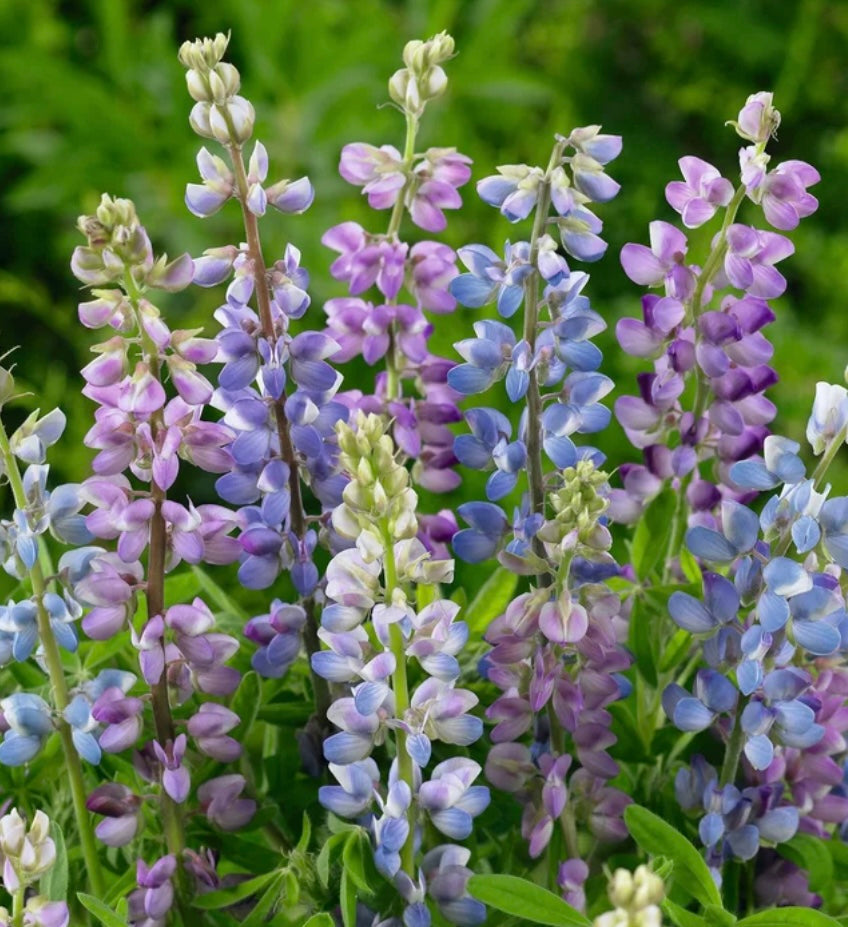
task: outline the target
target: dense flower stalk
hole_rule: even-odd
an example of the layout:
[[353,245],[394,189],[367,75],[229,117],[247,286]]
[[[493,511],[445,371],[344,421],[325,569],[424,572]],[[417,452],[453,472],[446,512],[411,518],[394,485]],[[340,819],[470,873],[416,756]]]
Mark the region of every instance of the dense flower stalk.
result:
[[[99,641],[127,631],[138,653],[141,675],[149,688],[154,735],[134,757],[140,779],[158,784],[161,824],[174,867],[173,875],[183,894],[188,890],[187,875],[181,864],[185,848],[184,807],[191,790],[189,742],[174,711],[197,695],[227,696],[237,688],[241,674],[225,664],[239,646],[235,638],[214,631],[214,616],[200,597],[189,604],[166,604],[164,576],[181,562],[227,564],[238,558],[239,546],[231,534],[240,519],[219,505],[181,505],[169,496],[183,458],[218,473],[227,468],[230,459],[223,448],[231,434],[227,428],[201,419],[203,406],[212,396],[212,387],[195,367],[213,359],[218,347],[193,331],[171,331],[149,298],[153,289],[178,290],[190,284],[195,268],[187,254],[170,263],[163,257],[157,261],[131,202],[104,197],[96,214],[79,219],[88,244],[76,249],[71,266],[80,280],[95,289],[96,300],[80,305],[80,320],[90,329],[108,325],[120,333],[94,348],[99,357],[85,368],[85,394],[100,404],[85,442],[99,451],[93,462],[94,475],[81,486],[82,497],[92,508],[84,523],[94,537],[116,541],[114,553],[95,547],[82,548],[60,562],[80,602],[91,608],[82,623],[87,635]],[[136,676],[108,670],[78,705],[77,716],[84,732],[97,731],[89,759],[98,763],[101,751],[116,753],[132,748],[144,731],[144,699],[129,695]],[[107,845],[122,845],[132,841],[140,827],[140,798],[125,786],[95,789],[88,801],[90,809],[105,816],[96,832]],[[221,705],[200,705],[186,727],[199,752],[226,761],[238,758],[241,748],[224,737],[240,720]],[[197,792],[207,818],[226,829],[241,824],[252,814],[252,802],[246,808],[228,782],[233,776],[208,780]],[[229,795],[235,819],[228,821],[203,806],[203,788]],[[133,623],[138,593],[144,593],[148,617],[140,630]],[[128,469],[143,487],[137,489],[122,471]]]
[[[203,148],[197,158],[203,183],[187,185],[187,207],[201,218],[214,213],[233,197],[241,207],[246,244],[210,249],[197,263],[196,284],[209,287],[232,277],[225,302],[216,315],[223,328],[218,337],[218,359],[225,363],[213,403],[225,412],[224,422],[233,429],[230,471],[217,482],[219,494],[229,503],[244,506],[240,579],[248,588],[268,588],[285,569],[301,599],[302,622],[278,624],[273,612],[250,621],[245,633],[260,645],[253,666],[265,675],[281,676],[296,656],[301,635],[310,654],[318,651],[318,614],[314,594],[320,578],[312,559],[318,538],[305,507],[302,485],[307,485],[324,507],[336,505],[343,482],[336,476],[333,424],[348,417],[346,407],[333,399],[342,379],[324,360],[339,348],[333,338],[310,331],[292,338],[289,323],[302,317],[309,305],[307,272],[299,266],[300,252],[290,244],[282,260],[269,267],[263,254],[258,221],[270,206],[284,213],[302,213],[315,196],[307,178],[264,186],[268,173],[268,156],[259,140],[246,166],[242,148],[253,134],[253,106],[238,94],[240,80],[237,68],[223,60],[228,39],[220,33],[216,38],[183,44],[179,58],[187,70],[188,90],[197,102],[189,119],[197,134],[220,142],[228,154],[229,165]],[[314,724],[320,734],[326,733],[329,690],[323,679],[313,674]],[[247,304],[255,299],[256,312]]]
[[[321,787],[321,803],[336,815],[359,820],[370,831],[377,869],[396,886],[404,906],[403,923],[428,927],[431,917],[424,898],[428,893],[448,921],[461,925],[478,924],[486,917],[482,906],[466,893],[468,851],[456,845],[425,846],[425,819],[440,833],[452,839],[463,839],[471,833],[473,818],[489,804],[488,789],[473,784],[481,771],[476,762],[458,755],[438,763],[425,779],[434,741],[467,746],[482,734],[482,723],[470,713],[478,698],[456,684],[461,671],[458,656],[469,634],[454,602],[438,599],[421,604],[421,587],[452,579],[453,561],[432,559],[417,537],[416,498],[406,469],[395,461],[395,449],[384,419],[359,412],[353,426],[338,425],[341,465],[350,478],[342,504],[333,511],[333,528],[352,545],[337,553],[327,569],[328,606],[324,609],[320,635],[327,648],[311,657],[314,669],[330,681],[344,685],[347,694],[334,701],[329,717],[340,731],[324,741],[324,752],[338,785]],[[386,786],[381,786],[382,775],[371,754],[374,746],[393,740],[394,754]],[[414,684],[413,658],[425,677]],[[381,920],[374,923],[400,925],[400,919]]]
[[[370,233],[356,222],[343,222],[327,231],[321,241],[340,254],[331,267],[331,275],[348,283],[349,296],[331,299],[323,307],[328,316],[328,332],[340,345],[332,360],[343,363],[358,355],[370,366],[382,359],[386,369],[376,377],[372,396],[362,389],[339,394],[351,408],[391,416],[394,442],[413,462],[413,481],[432,492],[453,490],[459,483],[448,425],[460,420],[456,394],[445,381],[453,362],[431,355],[427,341],[434,328],[426,313],[442,316],[455,308],[456,301],[449,291],[449,282],[457,275],[455,251],[438,241],[425,240],[410,244],[400,237],[403,218],[407,213],[415,226],[428,232],[442,232],[447,224],[443,210],[459,208],[461,200],[458,190],[470,177],[470,159],[451,148],[431,148],[417,155],[414,144],[426,105],[445,91],[448,82],[441,65],[453,55],[454,43],[449,34],[441,33],[425,42],[408,42],[403,54],[405,66],[394,74],[389,83],[390,97],[405,116],[406,130],[403,153],[390,145],[348,144],[342,151],[339,169],[344,180],[361,187],[372,209],[392,211],[385,234]],[[433,551],[437,546],[423,523],[421,540]],[[370,300],[365,297],[374,287],[378,293]]]
[[[687,533],[687,547],[704,562],[729,567],[730,577],[705,571],[703,600],[679,591],[670,596],[669,610],[674,623],[700,638],[706,667],[697,671],[693,693],[673,683],[662,696],[666,714],[680,730],[695,732],[714,727],[727,743],[723,767],[719,774],[700,759],[678,773],[678,797],[685,808],[705,810],[699,829],[711,865],[718,871],[728,857],[753,859],[763,841],[769,844],[790,840],[803,820],[804,829],[826,838],[848,810],[840,771],[845,761],[844,675],[840,666],[848,643],[848,619],[840,578],[847,561],[841,542],[846,530],[847,497],[829,497],[830,486],[823,483],[827,464],[846,439],[846,428],[838,424],[848,410],[845,389],[820,383],[808,430],[814,449],[823,454],[823,463],[809,479],[796,442],[774,435],[765,439],[764,457],[736,463],[729,476],[740,488],[781,490],[767,501],[759,517],[749,508],[733,501],[723,503],[719,530],[696,525]],[[736,784],[740,774],[751,784],[740,792]]]
[[[690,263],[686,234],[664,220],[650,223],[651,246],[628,244],[621,251],[622,266],[632,281],[663,291],[643,297],[643,320],[623,319],[615,330],[622,349],[635,356],[654,359],[654,373],[639,374],[639,396],[620,397],[615,412],[633,445],[643,450],[644,464],[622,467],[624,488],[613,494],[613,515],[620,520],[632,522],[669,480],[679,496],[668,546],[672,554],[679,545],[687,522],[713,525],[714,513],[723,499],[746,500],[745,492],[728,477],[731,464],[760,452],[776,407],[763,394],[778,378],[769,362],[774,349],[761,331],[776,318],[768,302],[784,293],[786,282],[775,266],[795,250],[785,235],[738,223],[737,213],[746,199],[762,206],[768,223],[779,230],[793,229],[818,203],[805,189],[820,179],[814,168],[800,161],[788,161],[767,172],[770,157],[765,149],[780,118],[769,93],[751,96],[734,126],[750,145],[740,150],[741,184],[735,189],[715,167],[691,155],[679,160],[684,181],[670,182],[665,196],[687,229],[699,228],[721,211],[722,221],[702,266]],[[752,107],[765,115],[755,134],[745,121]],[[666,557],[666,579],[673,558]]]
[[[600,401],[612,388],[611,380],[597,372],[602,356],[590,339],[606,327],[582,293],[589,276],[572,272],[547,229],[551,223],[558,228],[563,248],[572,257],[592,261],[603,256],[602,225],[587,204],[612,200],[619,188],[603,169],[620,152],[621,140],[591,125],[557,137],[546,169],[511,164],[478,184],[479,194],[515,223],[534,214],[530,242],[507,243],[504,259],[482,245],[471,245],[458,253],[470,272],[455,278],[450,288],[460,303],[476,308],[496,299],[498,314],[509,320],[524,305],[521,341],[507,324],[487,320],[474,323],[477,337],[456,344],[465,362],[449,372],[448,383],[464,395],[479,394],[504,377],[508,399],[523,405],[515,442],[510,421],[494,408],[475,408],[465,413],[472,433],[456,438],[455,454],[466,467],[494,470],[485,487],[489,502],[464,503],[458,512],[470,525],[454,537],[455,551],[464,559],[477,563],[495,555],[508,570],[535,578],[528,592],[522,592],[490,627],[485,638],[493,647],[486,659],[486,674],[503,692],[486,711],[495,724],[486,772],[493,785],[516,794],[526,806],[521,828],[533,858],[549,850],[549,880],[573,903],[583,907],[582,887],[588,875],[577,822],[601,840],[625,836],[620,816],[628,798],[606,784],[619,768],[606,751],[615,741],[607,706],[627,691],[620,673],[630,662],[620,642],[624,625],[620,601],[601,582],[619,569],[608,553],[612,541],[603,524],[607,501],[606,475],[597,469],[603,456],[593,448],[576,446],[571,435],[602,431],[611,417]],[[512,522],[495,502],[514,492],[523,471],[527,474],[527,492]],[[515,537],[504,545],[510,527]]]

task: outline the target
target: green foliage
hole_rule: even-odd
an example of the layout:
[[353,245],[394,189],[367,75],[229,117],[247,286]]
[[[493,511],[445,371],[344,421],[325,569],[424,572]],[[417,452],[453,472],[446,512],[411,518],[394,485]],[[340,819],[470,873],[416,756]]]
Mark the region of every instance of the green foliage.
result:
[[590,923],[588,919],[555,894],[526,879],[510,875],[473,875],[469,881],[468,890],[475,898],[500,911],[521,918],[522,922],[548,925],[555,927],[587,927]]
[[674,862],[673,877],[675,886],[688,893],[704,906],[711,905],[721,906],[721,897],[704,859],[696,848],[672,826],[649,810],[634,804],[627,807],[624,815],[625,823],[631,835],[641,849],[651,855],[668,857]]

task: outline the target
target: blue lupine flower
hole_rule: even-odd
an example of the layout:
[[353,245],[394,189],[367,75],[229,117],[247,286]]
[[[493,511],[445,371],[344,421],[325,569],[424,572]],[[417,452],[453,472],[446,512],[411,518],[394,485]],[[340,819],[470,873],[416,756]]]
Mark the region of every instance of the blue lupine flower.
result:
[[81,758],[94,765],[98,764],[101,759],[101,749],[93,732],[98,728],[98,722],[91,716],[91,704],[84,694],[75,695],[62,714],[71,728],[72,739],[77,752]]
[[829,499],[822,505],[818,520],[824,536],[823,545],[829,556],[840,566],[848,570],[848,497],[843,496]]
[[539,186],[544,176],[541,168],[521,164],[517,165],[504,165],[497,168],[498,174],[484,178],[477,183],[477,193],[483,201],[490,205],[498,207],[503,216],[514,223],[528,217],[538,201]]
[[513,245],[507,241],[503,260],[489,248],[483,245],[470,245],[458,250],[458,255],[470,272],[455,277],[450,284],[450,291],[460,304],[470,308],[479,308],[496,299],[498,313],[505,318],[511,317],[519,308],[523,299],[523,281],[535,270],[529,262],[530,246],[528,242],[518,242]]
[[46,738],[53,730],[53,725],[48,704],[37,695],[26,693],[17,693],[0,701],[0,709],[6,722],[9,726],[0,745],[0,763],[9,766],[23,765],[33,759],[41,749]]
[[671,617],[678,626],[694,634],[710,634],[721,626],[729,623],[736,618],[740,603],[739,595],[734,586],[728,579],[716,573],[703,572],[704,601],[679,591],[672,594],[668,601],[668,609]]
[[769,490],[774,488],[782,483],[793,484],[803,480],[805,473],[805,464],[798,455],[800,444],[787,438],[776,435],[770,435],[764,440],[762,460],[754,458],[734,463],[729,472],[731,480],[741,489]]
[[759,535],[759,519],[752,510],[734,501],[728,500],[722,503],[721,517],[722,527],[721,532],[698,525],[688,530],[686,536],[686,545],[694,555],[706,561],[720,563],[729,563],[739,555],[751,551],[756,543]]
[[506,416],[494,409],[479,408],[469,410],[466,417],[472,433],[456,436],[453,452],[461,463],[473,469],[486,470],[494,464],[495,470],[486,483],[486,493],[489,500],[496,501],[507,495],[516,485],[519,472],[524,468],[526,461],[526,447],[521,441],[509,442],[512,428]]
[[710,726],[719,714],[730,712],[735,708],[738,698],[738,690],[721,672],[705,668],[698,671],[695,678],[694,694],[690,695],[685,689],[674,683],[667,686],[663,693],[662,700],[663,708],[669,718],[680,730],[692,732],[704,730]]
[[506,515],[500,507],[488,502],[471,502],[459,505],[457,512],[471,527],[457,531],[452,540],[454,552],[459,558],[469,563],[479,563],[493,557],[509,525]]
[[447,377],[448,385],[461,394],[468,395],[483,392],[506,374],[506,390],[511,401],[516,402],[525,395],[529,384],[529,370],[531,366],[531,354],[529,344],[523,340],[517,343],[515,334],[507,325],[493,320],[482,320],[475,323],[473,327],[477,337],[460,341],[454,345],[458,352],[466,361],[448,371]]
[[815,722],[815,711],[799,697],[810,686],[810,677],[804,672],[796,668],[781,668],[768,673],[762,683],[765,700],[755,699],[748,703],[742,713],[740,722],[746,737],[744,752],[749,761],[755,769],[764,770],[770,765],[774,757],[774,739],[787,746],[805,748],[817,743],[824,735],[824,727]]
[[788,527],[798,553],[807,553],[817,545],[821,537],[821,530],[817,519],[827,494],[816,492],[814,480],[810,479],[790,484],[786,484],[780,494],[771,497],[764,507],[760,517],[761,527],[767,539],[781,535]]

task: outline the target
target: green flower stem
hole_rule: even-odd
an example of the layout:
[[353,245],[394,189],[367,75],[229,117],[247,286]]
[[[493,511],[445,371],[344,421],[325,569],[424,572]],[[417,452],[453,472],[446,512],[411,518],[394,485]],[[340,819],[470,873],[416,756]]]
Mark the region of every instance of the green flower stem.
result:
[[[392,677],[392,687],[395,698],[395,713],[398,718],[402,718],[408,709],[410,702],[406,656],[402,631],[398,623],[394,622],[389,627],[391,653],[395,656],[396,667]],[[384,566],[385,600],[387,604],[391,603],[394,590],[398,587],[397,571],[394,553],[394,541],[386,519],[382,532],[385,549]],[[409,786],[411,792],[414,796],[414,771],[412,759],[407,750],[407,735],[405,731],[396,729],[396,751],[399,778]],[[415,825],[414,804],[407,811],[409,830],[407,838],[401,852],[401,867],[414,881],[416,877],[416,869],[414,863],[414,837]]]
[[[414,149],[419,123],[416,115],[406,112],[406,131],[403,160],[403,169],[406,175],[406,181],[398,196],[392,211],[386,237],[391,240],[397,238],[403,215],[407,193],[415,182],[412,172],[412,166],[414,159]],[[386,356],[386,371],[387,375],[386,394],[389,401],[402,397],[402,389],[397,354],[395,323],[392,323],[390,333],[390,344]],[[396,297],[388,302],[395,305]]]
[[742,707],[737,705],[737,712],[733,728],[727,745],[719,781],[720,787],[732,784],[735,780],[744,743],[744,734],[741,724]]
[[[152,482],[151,499],[154,504],[154,512],[150,522],[147,573],[145,592],[148,618],[160,615],[164,618],[165,606],[164,582],[167,547],[167,529],[161,508],[166,499],[166,492]],[[164,670],[158,681],[150,687],[156,739],[164,748],[169,741],[173,742],[176,735],[169,697],[167,674]],[[180,808],[162,787],[159,798],[162,826],[169,852],[180,862],[185,848],[184,827]],[[158,351],[141,323],[138,308],[142,292],[129,273],[125,276],[124,289],[135,313],[144,358],[152,377],[161,382],[161,368]],[[188,884],[183,867],[178,865],[177,878],[181,898],[188,894]],[[151,416],[151,426],[154,436],[164,428],[161,409]],[[165,652],[164,638],[159,644]]]
[[[528,424],[526,445],[527,451],[527,469],[532,512],[544,514],[545,508],[544,476],[539,432],[542,408],[539,385],[535,367],[530,368],[527,395]],[[551,174],[561,161],[565,144],[565,140],[556,142],[544,177],[539,184],[538,196],[530,242],[529,263],[537,269],[540,241],[546,230],[550,205],[551,185]],[[531,356],[535,350],[539,319],[539,286],[538,273],[530,273],[524,283],[525,297],[523,337],[528,344]],[[540,557],[545,556],[542,542],[537,538],[533,539],[533,551]],[[536,576],[538,586],[550,585],[550,580],[546,574]]]
[[[262,250],[257,218],[247,207],[248,183],[242,151],[239,146],[232,144],[227,146],[234,170],[248,248],[248,254],[254,270],[255,292],[263,334],[271,343],[276,342],[267,272]],[[303,540],[307,530],[306,517],[299,476],[299,465],[292,441],[285,409],[286,396],[285,392],[272,404],[281,454],[289,469],[290,507],[291,527],[296,537]],[[310,668],[310,673],[316,716],[323,727],[327,725],[326,716],[332,700],[328,683]],[[307,618],[304,630],[304,640],[309,657],[321,650],[314,599],[310,596],[302,601]],[[235,135],[231,125],[231,135]]]
[[[694,324],[701,313],[704,290],[720,268],[727,251],[727,233],[735,219],[746,192],[744,185],[740,185],[727,207],[723,221],[715,245],[709,255],[697,280],[693,294],[686,308],[686,320],[688,324]],[[675,551],[679,549],[689,514],[689,508],[686,498],[686,493],[698,467],[682,478],[677,497],[663,571],[663,584],[668,584]],[[704,414],[710,395],[710,390],[702,372],[696,366],[696,391],[693,413],[695,422]]]
[[13,902],[12,921],[13,927],[23,927],[23,921],[25,901],[25,887],[22,883],[16,892],[13,893]]
[[[102,896],[104,885],[97,846],[86,805],[86,790],[81,761],[73,742],[71,729],[63,716],[58,719],[57,725],[64,756],[64,767],[67,773],[81,847],[90,888],[95,895]],[[56,709],[61,716],[70,702],[69,691],[62,664],[60,651],[52,632],[49,617],[43,605],[43,597],[47,588],[41,563],[38,559],[28,573],[36,602],[38,631]],[[28,502],[16,459],[13,455],[5,428],[0,421],[0,455],[16,506],[22,510],[26,509]],[[39,548],[44,546],[39,541]]]

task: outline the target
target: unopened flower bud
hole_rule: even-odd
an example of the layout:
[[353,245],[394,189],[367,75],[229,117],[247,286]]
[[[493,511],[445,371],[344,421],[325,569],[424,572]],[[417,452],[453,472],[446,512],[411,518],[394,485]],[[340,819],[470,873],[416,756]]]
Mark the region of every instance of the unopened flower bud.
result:
[[737,120],[729,122],[741,137],[760,145],[764,145],[776,132],[779,126],[781,118],[779,111],[773,107],[773,94],[769,92],[759,92],[748,97],[745,105],[739,113]]
[[181,46],[178,55],[180,63],[187,68],[191,68],[201,71],[207,71],[215,67],[225,54],[229,40],[229,36],[219,32],[214,39],[208,38],[199,39],[184,42]]
[[208,82],[205,77],[201,72],[194,69],[189,69],[186,73],[186,80],[188,92],[193,99],[198,102],[210,102],[212,98]]

